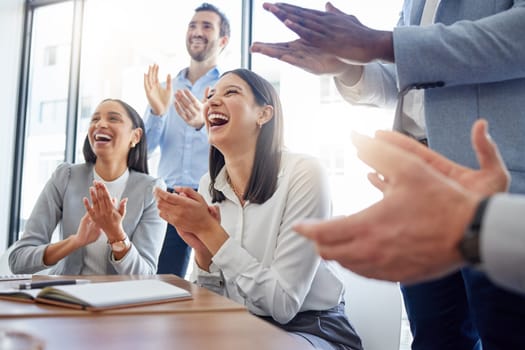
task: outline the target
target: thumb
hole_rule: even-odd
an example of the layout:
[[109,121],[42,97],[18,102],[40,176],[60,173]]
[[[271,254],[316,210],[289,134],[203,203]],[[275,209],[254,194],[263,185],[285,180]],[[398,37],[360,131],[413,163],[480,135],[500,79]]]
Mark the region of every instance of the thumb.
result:
[[215,205],[210,205],[212,206],[208,206],[208,211],[219,223],[221,222],[221,218],[220,209],[219,207]]
[[372,173],[367,174],[367,178],[372,185],[376,188],[383,193],[385,192],[387,186],[387,182],[385,178],[383,178],[376,172]]
[[325,5],[325,8],[327,12],[339,14],[345,14],[345,13],[341,11],[333,5],[332,4],[331,2],[327,2]]
[[472,128],[472,143],[481,169],[493,168],[496,167],[505,168],[505,166],[497,145],[490,136],[488,132],[488,124],[486,120],[480,119],[475,122]]
[[124,217],[126,213],[126,210],[128,198],[125,198],[120,201],[118,211],[121,216]]
[[200,194],[191,188],[187,187],[175,187],[175,189],[179,194],[184,196],[190,199],[192,199],[199,202],[204,203],[207,205],[206,203]]

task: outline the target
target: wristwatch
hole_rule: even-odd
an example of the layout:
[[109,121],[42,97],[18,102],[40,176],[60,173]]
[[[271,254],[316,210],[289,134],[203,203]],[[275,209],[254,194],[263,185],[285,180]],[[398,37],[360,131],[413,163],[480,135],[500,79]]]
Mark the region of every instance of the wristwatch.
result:
[[479,203],[474,214],[474,216],[467,228],[464,234],[462,239],[459,244],[459,250],[463,259],[472,265],[476,265],[481,263],[480,244],[480,235],[482,223],[483,216],[490,197],[486,197]]
[[127,237],[123,240],[111,242],[108,241],[108,243],[113,251],[116,252],[121,252],[129,248],[131,244],[131,243],[128,237],[126,236]]

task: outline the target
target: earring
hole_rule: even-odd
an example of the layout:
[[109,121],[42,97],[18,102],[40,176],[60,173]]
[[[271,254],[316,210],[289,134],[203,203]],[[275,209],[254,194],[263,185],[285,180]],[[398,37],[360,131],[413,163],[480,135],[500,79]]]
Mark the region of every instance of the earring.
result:
[[131,142],[131,148],[134,148],[136,144],[133,142]]
[[258,120],[257,125],[260,130],[262,127],[262,122],[261,124]]

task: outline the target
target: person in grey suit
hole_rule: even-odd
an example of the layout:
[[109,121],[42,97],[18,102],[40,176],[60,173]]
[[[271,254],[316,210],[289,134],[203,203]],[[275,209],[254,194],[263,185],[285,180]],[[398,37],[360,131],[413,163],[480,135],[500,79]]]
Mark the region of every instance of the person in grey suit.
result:
[[[476,267],[484,270],[493,281],[503,287],[521,293],[525,293],[525,271],[522,267],[525,263],[525,220],[522,214],[525,209],[525,196],[498,192],[507,190],[510,179],[497,147],[486,132],[486,121],[480,120],[473,125],[473,145],[480,162],[480,170],[469,169],[453,162],[406,136],[395,132],[380,131],[372,138],[360,135],[353,135],[353,141],[357,148],[359,157],[377,172],[368,177],[384,194],[384,198],[372,206],[352,215],[324,221],[299,223],[293,228],[299,233],[315,241],[318,251],[323,258],[337,261],[347,268],[366,277],[385,280],[413,283],[438,277],[471,263],[466,260],[461,251],[470,248],[469,243],[473,242],[471,254],[480,260]],[[465,232],[468,228],[474,240],[465,240]],[[396,207],[396,215],[392,215],[392,207]]]
[[[13,273],[34,273],[47,269],[49,274],[85,275],[96,274],[155,274],[166,227],[165,221],[160,218],[153,193],[155,187],[165,188],[164,181],[148,176],[146,143],[142,118],[131,106],[121,100],[107,99],[100,103],[93,114],[83,148],[85,163],[72,165],[66,163],[59,165],[41,193],[26,224],[23,236],[16,243],[9,257],[9,264]],[[60,223],[60,235],[56,243],[52,233]]]
[[[291,42],[274,44],[254,43],[251,50],[277,58],[318,74],[333,74],[338,88],[348,102],[380,106],[397,106],[394,128],[423,140],[433,149],[464,166],[476,167],[476,159],[469,145],[469,129],[475,120],[484,116],[490,123],[492,136],[500,146],[501,152],[512,176],[509,192],[525,194],[525,137],[525,109],[521,108],[525,91],[525,12],[525,0],[406,0],[403,4],[399,26],[392,31],[379,31],[364,26],[355,16],[347,15],[327,2],[326,11],[310,10],[287,4],[264,4],[265,8],[276,16],[289,28],[299,35],[300,39]],[[439,279],[419,284],[401,286],[413,336],[412,349],[479,349],[524,348],[525,338],[513,331],[524,325],[516,320],[525,320],[525,296],[495,286],[482,271],[468,267]]]

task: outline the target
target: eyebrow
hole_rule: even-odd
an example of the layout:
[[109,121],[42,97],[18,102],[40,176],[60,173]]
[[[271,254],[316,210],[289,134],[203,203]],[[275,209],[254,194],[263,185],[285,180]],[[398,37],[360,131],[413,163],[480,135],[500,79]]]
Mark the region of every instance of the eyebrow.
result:
[[207,21],[190,21],[188,25],[190,25],[200,23],[209,25],[213,25],[213,22]]
[[[121,113],[114,111],[110,111],[106,114],[111,115],[115,115],[120,117],[122,116]],[[98,110],[97,112],[93,113],[93,116],[99,116],[101,114]]]
[[224,89],[231,88],[236,88],[240,90],[243,90],[241,86],[232,84],[225,86]]
[[[229,88],[234,88],[238,89],[242,91],[243,90],[241,86],[232,84],[226,86],[222,89],[225,90]],[[217,90],[217,88],[213,88],[209,90],[209,93],[215,93]]]

